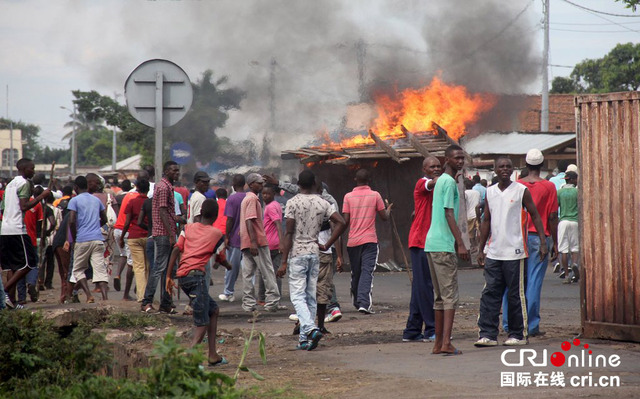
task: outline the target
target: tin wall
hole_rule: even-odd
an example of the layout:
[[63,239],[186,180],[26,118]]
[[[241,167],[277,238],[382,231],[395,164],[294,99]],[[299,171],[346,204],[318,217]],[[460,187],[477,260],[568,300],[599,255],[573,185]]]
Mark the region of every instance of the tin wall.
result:
[[576,97],[576,126],[580,174],[579,183],[581,272],[581,310],[583,334],[587,337],[624,340],[640,342],[640,117],[640,92],[626,92],[597,95],[585,95]]

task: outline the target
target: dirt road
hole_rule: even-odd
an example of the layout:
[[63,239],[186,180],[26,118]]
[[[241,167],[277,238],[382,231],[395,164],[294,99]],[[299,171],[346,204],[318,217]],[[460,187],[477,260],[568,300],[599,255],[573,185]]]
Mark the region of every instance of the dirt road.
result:
[[[430,355],[432,343],[402,343],[401,339],[408,312],[410,286],[406,273],[377,273],[374,282],[374,315],[361,315],[349,305],[348,274],[336,275],[337,289],[344,317],[339,322],[326,324],[331,332],[315,352],[301,352],[294,349],[298,337],[291,335],[293,324],[287,317],[293,310],[285,287],[284,303],[291,310],[270,314],[260,314],[254,328],[267,336],[268,365],[262,366],[256,348],[252,348],[246,364],[265,377],[265,382],[259,382],[246,375],[239,382],[244,386],[258,385],[259,392],[275,392],[284,397],[360,398],[487,397],[513,397],[525,394],[529,397],[635,397],[640,390],[640,347],[636,344],[583,339],[579,346],[564,353],[560,348],[564,341],[572,342],[580,333],[579,290],[578,284],[564,285],[549,269],[543,288],[542,317],[541,330],[547,331],[543,337],[530,338],[530,345],[524,348],[535,351],[535,361],[539,362],[556,352],[594,359],[601,354],[599,367],[580,367],[531,366],[527,360],[522,367],[506,367],[500,358],[506,347],[475,349],[477,311],[483,283],[482,270],[472,269],[459,272],[461,306],[456,315],[453,336],[455,345],[464,352],[461,356]],[[239,301],[221,304],[219,351],[232,363],[219,370],[232,374],[239,359],[244,338],[251,329],[250,315],[242,311]],[[161,336],[170,328],[176,328],[187,340],[192,320],[186,316],[162,316],[167,324],[144,332],[154,338]],[[73,308],[109,306],[134,312],[138,309],[136,304],[119,300],[121,293],[110,292],[112,300],[91,305],[75,304]],[[42,301],[30,307],[59,311],[60,305],[54,305],[55,295],[50,291],[44,291]],[[526,372],[532,377],[528,387],[506,387],[503,373],[513,373],[515,380],[520,374],[522,383],[527,383]],[[565,387],[552,386],[548,378],[554,372],[564,372]],[[217,298],[222,286],[222,273],[216,272],[212,294]],[[620,377],[620,387],[602,387],[604,377]],[[619,366],[602,366],[602,358],[620,355]],[[139,350],[146,351],[151,347],[152,338],[131,344]],[[129,342],[127,336],[111,332],[111,339]],[[507,356],[507,361],[513,363],[519,360],[518,353]],[[583,344],[589,344],[592,355],[587,354]],[[185,301],[183,296],[177,308],[181,310]],[[571,386],[578,379],[580,386]]]

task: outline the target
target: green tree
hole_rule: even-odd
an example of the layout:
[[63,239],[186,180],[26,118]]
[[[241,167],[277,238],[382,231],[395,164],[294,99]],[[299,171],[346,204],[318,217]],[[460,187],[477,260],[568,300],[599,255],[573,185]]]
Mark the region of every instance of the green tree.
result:
[[617,2],[621,2],[625,4],[625,7],[630,9],[635,12],[637,8],[640,4],[640,0],[614,0]]
[[[75,98],[73,101],[77,108],[76,117],[64,126],[72,128],[75,124],[78,153],[77,159],[79,165],[103,165],[110,164],[112,159],[112,127],[117,127],[117,158],[120,160],[138,153],[143,154],[143,161],[151,163],[153,146],[153,130],[136,121],[129,113],[126,106],[120,104],[112,98],[101,94],[96,91],[83,91],[77,90],[72,92]],[[62,139],[70,139],[72,133],[70,132]]]
[[[37,162],[39,162],[39,157],[41,154],[41,148],[37,141],[39,137],[40,126],[26,123],[19,121],[13,121],[13,129],[18,129],[22,131],[22,140],[24,141],[23,148],[23,156],[32,159]],[[11,125],[11,119],[0,118],[0,129],[9,129]]]
[[565,77],[555,77],[552,82],[552,86],[550,92],[550,93],[555,94],[573,94],[581,92],[582,88],[578,85],[576,83],[573,79]]
[[[627,91],[632,91],[640,89],[640,44],[627,43],[617,45],[606,55],[602,58],[596,59],[586,59],[576,65],[570,76],[571,84],[564,78],[556,83],[556,77],[552,84],[552,92],[595,93]],[[558,91],[554,91],[557,87]]]
[[213,71],[207,69],[198,81],[193,84],[194,96],[192,107],[182,120],[167,130],[166,138],[171,142],[185,141],[191,144],[194,149],[194,158],[202,162],[207,162],[215,159],[226,152],[242,152],[230,140],[216,136],[216,130],[224,126],[229,117],[228,111],[235,109],[240,109],[240,104],[246,93],[236,88],[225,88],[228,78],[224,76],[213,82]]

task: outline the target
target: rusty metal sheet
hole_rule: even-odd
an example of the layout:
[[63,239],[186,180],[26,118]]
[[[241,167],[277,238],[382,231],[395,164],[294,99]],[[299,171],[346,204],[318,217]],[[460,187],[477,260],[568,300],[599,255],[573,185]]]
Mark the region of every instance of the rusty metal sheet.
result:
[[580,246],[582,279],[581,294],[581,314],[583,334],[592,337],[640,341],[640,92],[625,92],[576,96],[576,124],[579,170]]

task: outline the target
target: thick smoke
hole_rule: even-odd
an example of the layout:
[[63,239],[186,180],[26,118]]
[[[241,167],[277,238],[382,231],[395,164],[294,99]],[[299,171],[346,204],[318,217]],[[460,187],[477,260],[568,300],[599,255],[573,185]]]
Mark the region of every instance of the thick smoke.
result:
[[[501,31],[527,4],[523,1],[461,1],[426,2],[418,0],[362,1],[321,0],[317,1],[258,0],[230,1],[128,1],[121,3],[105,2],[102,11],[70,1],[56,20],[56,30],[51,39],[68,44],[66,59],[69,64],[89,69],[95,82],[106,93],[121,89],[128,74],[142,61],[152,58],[167,58],[182,66],[194,82],[205,69],[214,69],[214,78],[229,75],[229,84],[247,91],[240,111],[234,111],[221,134],[239,138],[254,137],[258,143],[270,128],[269,95],[271,60],[275,60],[275,133],[273,144],[279,150],[305,144],[315,131],[324,129],[330,131],[339,127],[347,104],[367,99],[372,91],[425,85],[439,71],[445,81],[469,86],[474,91],[517,92],[537,78],[540,62],[531,54],[534,47],[533,33],[527,33],[535,23],[531,10],[524,13],[510,27]],[[358,61],[365,80],[364,93],[360,89]],[[76,21],[86,21],[59,28],[59,24],[72,18]],[[102,23],[90,23],[89,12]]]

